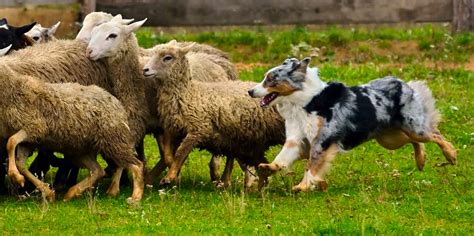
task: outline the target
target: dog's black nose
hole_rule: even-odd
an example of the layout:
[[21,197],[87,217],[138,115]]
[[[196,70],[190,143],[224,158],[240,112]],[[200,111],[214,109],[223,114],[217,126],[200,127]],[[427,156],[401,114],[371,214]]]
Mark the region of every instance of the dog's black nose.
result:
[[144,70],[143,68],[143,72],[148,72],[149,70],[149,68],[145,68]]
[[248,92],[249,96],[253,97],[254,92],[252,88],[251,90],[248,90]]

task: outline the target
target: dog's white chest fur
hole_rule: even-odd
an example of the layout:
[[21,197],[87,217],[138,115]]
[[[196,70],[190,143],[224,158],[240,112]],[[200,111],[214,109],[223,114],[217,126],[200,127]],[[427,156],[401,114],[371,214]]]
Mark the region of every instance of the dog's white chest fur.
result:
[[292,137],[296,138],[297,140],[306,139],[310,141],[314,139],[318,135],[319,121],[317,114],[310,114],[305,111],[303,107],[288,103],[282,103],[277,105],[277,109],[282,116],[285,120],[286,134],[287,138]]

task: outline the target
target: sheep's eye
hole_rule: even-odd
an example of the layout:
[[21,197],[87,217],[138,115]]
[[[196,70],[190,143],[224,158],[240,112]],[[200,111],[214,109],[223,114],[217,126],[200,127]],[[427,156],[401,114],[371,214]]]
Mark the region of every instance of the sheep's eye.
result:
[[173,59],[173,56],[169,55],[167,55],[163,57],[163,62],[167,62]]
[[111,33],[113,34],[108,35],[107,39],[113,39],[117,37],[117,34]]
[[38,36],[34,36],[33,39],[34,41],[38,41],[40,38]]

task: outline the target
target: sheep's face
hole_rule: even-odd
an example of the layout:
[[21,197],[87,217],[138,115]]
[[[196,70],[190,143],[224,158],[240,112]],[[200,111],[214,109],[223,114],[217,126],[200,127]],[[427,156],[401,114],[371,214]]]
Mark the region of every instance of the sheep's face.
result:
[[143,70],[144,77],[152,77],[157,79],[164,80],[177,77],[184,77],[182,76],[171,76],[174,75],[182,75],[188,67],[184,65],[185,61],[185,56],[187,52],[191,49],[194,44],[182,48],[177,45],[176,41],[173,40],[167,44],[156,46],[153,51],[153,55],[149,61],[146,64]]
[[96,27],[92,31],[92,36],[87,48],[87,56],[92,60],[97,60],[103,58],[109,57],[113,57],[119,51],[122,46],[123,42],[127,40],[129,36],[139,28],[146,20],[141,21],[133,23],[129,25],[123,25],[121,16],[119,15],[108,22]]
[[[79,32],[76,37],[76,39],[80,40],[88,44],[91,38],[92,32],[95,27],[108,22],[112,20],[114,18],[111,14],[103,12],[92,12],[87,15],[84,19],[81,30]],[[132,19],[122,19],[122,24],[126,25],[132,22],[134,20]]]
[[50,28],[46,28],[41,26],[41,24],[38,24],[34,26],[31,30],[24,34],[27,36],[32,39],[35,44],[43,43],[47,42],[51,39],[58,28],[61,22],[58,22]]

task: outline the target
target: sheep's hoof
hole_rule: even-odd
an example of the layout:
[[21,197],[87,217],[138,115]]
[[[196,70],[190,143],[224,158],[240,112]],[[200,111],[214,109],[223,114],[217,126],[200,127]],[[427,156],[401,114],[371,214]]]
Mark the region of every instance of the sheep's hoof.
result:
[[68,201],[80,195],[77,188],[71,187],[65,195],[63,199],[63,201]]
[[24,187],[25,183],[25,177],[22,175],[18,173],[13,173],[9,174],[9,176],[13,181],[14,182],[18,184],[22,187]]
[[48,202],[54,202],[55,200],[55,191],[48,190],[50,191],[45,191],[44,194],[45,197]]
[[120,191],[120,189],[118,187],[114,186],[111,185],[106,192],[106,194],[112,197],[117,197],[119,195]]
[[128,197],[130,198],[127,198],[127,204],[132,205],[138,205],[140,202],[141,198],[132,197]]
[[162,186],[166,186],[171,185],[171,184],[173,181],[173,179],[168,177],[163,178],[160,182],[161,187]]

